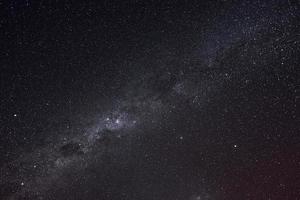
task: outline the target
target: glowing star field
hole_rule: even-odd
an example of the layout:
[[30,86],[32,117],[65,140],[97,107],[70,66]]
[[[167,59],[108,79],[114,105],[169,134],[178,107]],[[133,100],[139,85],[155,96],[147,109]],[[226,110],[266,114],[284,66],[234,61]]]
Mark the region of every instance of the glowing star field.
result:
[[1,3],[2,11],[0,23],[2,29],[1,50],[2,54],[0,80],[0,199],[7,200],[206,200],[277,200],[299,199],[300,139],[299,118],[297,114],[299,99],[299,82],[298,73],[300,49],[299,24],[299,2],[290,0],[248,1],[219,0],[215,1],[71,1],[12,1]]

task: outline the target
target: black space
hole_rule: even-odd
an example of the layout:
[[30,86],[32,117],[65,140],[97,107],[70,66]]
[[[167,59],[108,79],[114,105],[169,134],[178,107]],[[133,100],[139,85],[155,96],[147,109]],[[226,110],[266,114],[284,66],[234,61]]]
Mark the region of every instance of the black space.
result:
[[16,200],[23,199],[33,200],[37,199],[54,200],[66,199],[93,200],[245,200],[295,200],[300,198],[300,156],[299,86],[300,31],[299,26],[299,1],[285,0],[263,0],[170,1],[52,1],[13,0],[0,2],[0,58],[0,199]]

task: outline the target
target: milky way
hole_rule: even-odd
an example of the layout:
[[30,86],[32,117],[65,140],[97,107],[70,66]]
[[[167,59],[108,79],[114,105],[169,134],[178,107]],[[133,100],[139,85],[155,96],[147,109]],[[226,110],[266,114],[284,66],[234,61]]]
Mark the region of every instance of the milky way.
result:
[[[35,35],[31,46],[19,51],[37,52],[42,57],[28,61],[12,47],[8,48],[8,62],[2,64],[8,67],[4,74],[22,79],[9,87],[9,79],[3,78],[1,91],[6,92],[2,112],[11,117],[1,119],[1,134],[7,134],[1,141],[1,160],[0,183],[2,199],[141,199],[145,200],[174,199],[204,200],[217,199],[296,199],[294,175],[299,166],[299,126],[296,122],[297,86],[298,79],[295,72],[299,64],[299,53],[298,4],[290,2],[272,1],[267,3],[254,1],[203,3],[192,3],[184,7],[182,13],[178,11],[181,6],[170,3],[157,8],[147,4],[135,5],[133,11],[122,4],[104,5],[104,11],[100,5],[87,3],[83,6],[65,4],[55,5],[42,2],[38,5],[28,1],[19,8],[16,2],[8,5],[7,28],[10,23],[28,27],[21,31],[25,39],[19,41],[27,44],[30,39],[30,31],[37,30],[40,25],[36,21],[31,28],[27,21],[31,16],[40,15],[36,9],[43,9],[57,13],[58,19],[65,11],[71,22],[63,19],[56,25],[43,25],[49,29],[40,31],[43,36]],[[25,72],[17,68],[11,71],[9,67],[14,61],[11,54],[24,63]],[[58,39],[52,47],[52,38],[56,38],[55,32],[67,42]],[[19,93],[24,95],[13,102],[10,108],[10,103]],[[13,35],[14,29],[8,29],[6,35]],[[97,46],[104,45],[110,55]],[[49,56],[50,68],[44,66]],[[119,16],[114,10],[126,12]],[[23,5],[30,10],[20,11]],[[30,68],[41,61],[38,68]],[[100,17],[100,22],[89,16]],[[68,28],[59,32],[61,25]],[[161,21],[151,19],[158,15]],[[78,51],[69,50],[74,46]],[[105,41],[100,40],[103,33]],[[64,53],[58,55],[55,50]],[[140,22],[145,29],[140,29]],[[56,63],[58,67],[51,68]]]

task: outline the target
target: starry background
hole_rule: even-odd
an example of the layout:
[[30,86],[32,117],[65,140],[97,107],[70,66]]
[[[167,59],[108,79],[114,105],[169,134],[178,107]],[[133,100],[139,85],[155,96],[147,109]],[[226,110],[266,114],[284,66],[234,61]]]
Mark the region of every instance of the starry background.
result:
[[13,0],[1,3],[0,34],[1,57],[0,66],[0,199],[117,199],[158,200],[279,199],[298,199],[300,190],[299,117],[297,111],[299,99],[299,79],[297,74],[299,63],[299,1],[286,0],[258,1],[88,1],[50,1]]

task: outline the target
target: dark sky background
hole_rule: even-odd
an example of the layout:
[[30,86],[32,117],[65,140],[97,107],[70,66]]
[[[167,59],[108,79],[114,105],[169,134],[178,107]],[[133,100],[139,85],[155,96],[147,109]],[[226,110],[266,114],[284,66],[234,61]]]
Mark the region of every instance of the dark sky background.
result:
[[183,200],[298,199],[300,190],[299,173],[300,166],[299,105],[299,82],[298,71],[300,50],[299,13],[299,1],[285,0],[257,1],[244,1],[223,0],[215,1],[50,1],[12,0],[0,3],[0,58],[0,199],[78,199]]

